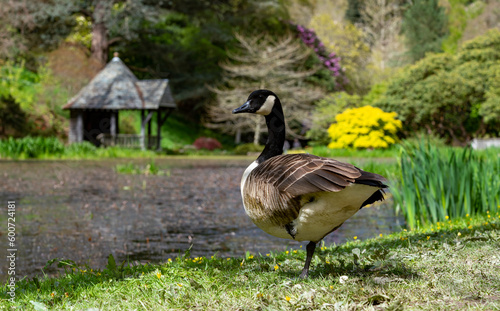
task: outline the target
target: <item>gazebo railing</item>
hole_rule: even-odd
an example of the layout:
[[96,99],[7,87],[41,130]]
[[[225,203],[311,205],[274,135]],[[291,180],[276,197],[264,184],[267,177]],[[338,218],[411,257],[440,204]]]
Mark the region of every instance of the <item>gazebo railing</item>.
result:
[[[158,136],[142,136],[139,134],[118,134],[114,135],[102,133],[97,136],[97,140],[104,146],[116,146],[128,148],[143,148],[143,146],[148,149],[156,148],[158,140]],[[142,143],[144,139],[144,144]]]

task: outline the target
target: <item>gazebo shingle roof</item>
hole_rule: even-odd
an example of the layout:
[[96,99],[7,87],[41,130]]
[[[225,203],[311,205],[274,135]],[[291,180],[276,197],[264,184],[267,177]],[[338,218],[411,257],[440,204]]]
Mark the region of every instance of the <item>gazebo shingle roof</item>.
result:
[[148,109],[155,110],[162,108],[176,108],[169,86],[168,79],[144,80],[139,81],[135,76],[119,58],[115,56],[90,82],[88,85],[81,89],[77,95],[70,99],[63,109],[95,109],[118,110]]

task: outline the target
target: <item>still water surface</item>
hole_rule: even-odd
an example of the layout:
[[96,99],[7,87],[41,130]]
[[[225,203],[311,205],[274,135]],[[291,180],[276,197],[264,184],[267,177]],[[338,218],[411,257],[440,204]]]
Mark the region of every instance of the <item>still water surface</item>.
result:
[[[0,282],[5,282],[7,275],[7,201],[16,200],[16,235],[17,251],[16,274],[18,278],[43,274],[42,269],[47,261],[54,258],[65,258],[96,268],[105,268],[108,255],[113,254],[118,261],[161,262],[181,254],[192,245],[191,256],[210,256],[216,254],[221,257],[242,256],[246,251],[255,254],[300,247],[302,243],[276,238],[268,235],[253,225],[243,210],[239,187],[241,175],[252,159],[189,159],[169,158],[154,160],[164,175],[129,175],[116,172],[116,165],[132,162],[142,167],[146,166],[148,160],[56,161],[0,161],[0,204],[5,207],[0,214]],[[338,230],[325,238],[325,244],[342,243],[354,236],[364,239],[398,230],[403,223],[403,219],[395,217],[389,202],[363,209],[350,219]],[[48,270],[43,273],[53,274],[55,270]]]

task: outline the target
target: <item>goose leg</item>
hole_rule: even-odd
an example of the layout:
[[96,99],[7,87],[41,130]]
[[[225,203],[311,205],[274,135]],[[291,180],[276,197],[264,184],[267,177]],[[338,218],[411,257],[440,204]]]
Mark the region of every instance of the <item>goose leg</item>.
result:
[[307,253],[304,267],[299,277],[303,279],[308,277],[309,267],[315,250],[316,244],[316,242],[310,241],[306,247],[306,249]]

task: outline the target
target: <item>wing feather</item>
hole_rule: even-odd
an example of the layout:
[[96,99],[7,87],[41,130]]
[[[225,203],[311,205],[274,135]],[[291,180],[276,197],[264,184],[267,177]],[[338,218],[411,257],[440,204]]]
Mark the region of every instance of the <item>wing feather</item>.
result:
[[286,192],[294,196],[323,191],[332,192],[336,192],[340,191],[350,184],[357,182],[380,187],[384,187],[383,181],[386,180],[381,176],[376,174],[365,172],[350,164],[331,159],[316,156],[307,154],[292,154],[273,157],[262,163],[251,172],[254,178],[262,179],[278,189],[279,191]]

